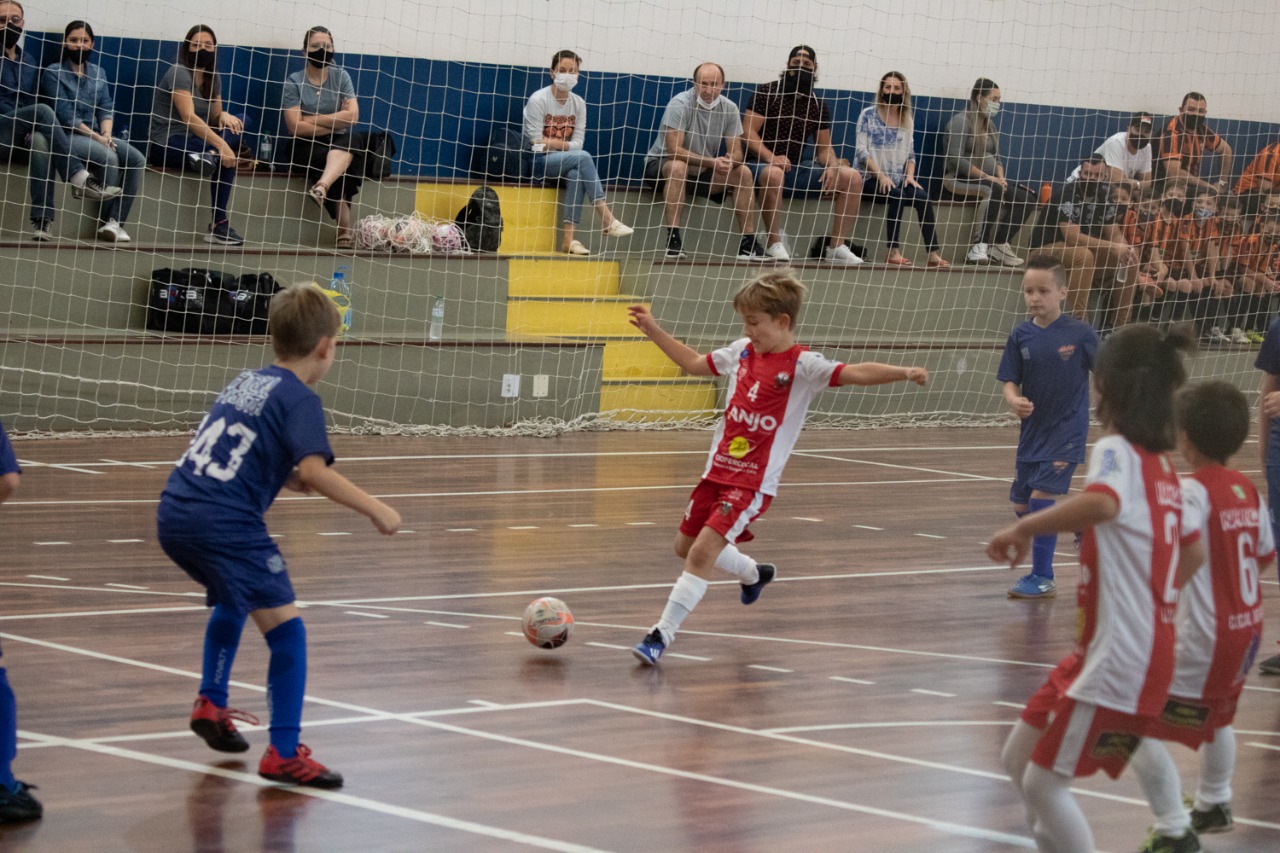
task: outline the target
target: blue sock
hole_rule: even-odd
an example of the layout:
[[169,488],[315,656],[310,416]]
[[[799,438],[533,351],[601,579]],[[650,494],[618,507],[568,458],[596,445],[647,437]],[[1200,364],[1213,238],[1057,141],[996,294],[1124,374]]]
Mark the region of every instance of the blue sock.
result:
[[[1032,574],[1036,576],[1050,579],[1054,578],[1053,561],[1057,540],[1057,533],[1034,536],[1032,546]],[[1055,505],[1056,499],[1042,499],[1032,498],[1029,502],[1029,511],[1032,513],[1047,509]]]
[[296,617],[270,630],[265,636],[271,653],[268,674],[268,704],[270,712],[270,741],[282,758],[291,758],[296,755],[300,734],[300,725],[305,687],[307,662],[306,653],[306,630],[300,617]]
[[12,762],[16,755],[17,737],[16,733],[17,727],[16,702],[14,694],[7,680],[7,670],[0,666],[0,786],[11,792],[15,789],[15,779],[12,772]]
[[217,604],[212,610],[206,630],[204,646],[200,693],[218,707],[226,707],[228,703],[228,686],[246,615]]

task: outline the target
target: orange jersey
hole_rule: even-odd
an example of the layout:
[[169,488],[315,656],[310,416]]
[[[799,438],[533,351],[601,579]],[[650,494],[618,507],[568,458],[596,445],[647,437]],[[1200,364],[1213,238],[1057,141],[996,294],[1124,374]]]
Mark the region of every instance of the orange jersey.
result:
[[1206,127],[1201,131],[1189,131],[1183,127],[1180,116],[1175,115],[1168,123],[1160,139],[1159,158],[1162,161],[1176,160],[1190,175],[1198,177],[1204,151],[1217,152],[1222,144],[1222,139],[1217,133]]
[[1133,247],[1137,247],[1140,252],[1144,252],[1149,233],[1151,229],[1152,220],[1145,220],[1141,218],[1136,208],[1131,207],[1127,211],[1123,220],[1120,225],[1122,235],[1126,243]]
[[1255,273],[1275,274],[1280,266],[1280,242],[1271,244],[1263,242],[1260,234],[1250,234],[1245,237],[1238,258],[1238,264],[1244,270]]
[[1244,231],[1240,221],[1232,224],[1219,220],[1218,248],[1221,260],[1220,269],[1226,270],[1237,262],[1243,249],[1244,243],[1248,236]]
[[1164,219],[1163,215],[1159,215],[1151,221],[1148,233],[1148,249],[1160,250],[1162,260],[1166,263],[1172,263],[1180,259],[1182,255],[1182,243],[1181,238],[1182,218]]
[[1184,260],[1190,264],[1198,263],[1206,258],[1210,244],[1215,242],[1219,235],[1219,231],[1216,216],[1201,220],[1193,216],[1184,217],[1181,221],[1178,235],[1184,249]]
[[1280,142],[1275,142],[1262,149],[1253,159],[1246,168],[1234,188],[1235,194],[1242,194],[1257,190],[1260,180],[1266,180],[1272,183],[1273,187],[1280,186]]

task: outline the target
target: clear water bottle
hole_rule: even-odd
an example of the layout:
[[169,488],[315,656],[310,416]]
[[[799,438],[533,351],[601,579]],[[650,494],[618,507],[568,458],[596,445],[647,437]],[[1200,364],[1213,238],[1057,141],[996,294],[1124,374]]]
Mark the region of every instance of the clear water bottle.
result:
[[274,170],[273,157],[274,150],[272,137],[268,135],[264,135],[261,139],[258,152],[259,168],[269,172]]
[[114,134],[117,140],[128,143],[129,139],[129,131],[127,125],[120,127],[117,133]]
[[434,298],[430,315],[430,321],[428,333],[429,340],[434,341],[440,341],[443,337],[443,331],[445,311],[445,302],[443,296],[438,296]]
[[347,265],[342,265],[334,272],[331,282],[331,290],[334,295],[330,297],[338,306],[341,313],[341,322],[338,336],[343,337],[351,330],[354,318],[353,313],[351,284],[345,275],[351,271]]

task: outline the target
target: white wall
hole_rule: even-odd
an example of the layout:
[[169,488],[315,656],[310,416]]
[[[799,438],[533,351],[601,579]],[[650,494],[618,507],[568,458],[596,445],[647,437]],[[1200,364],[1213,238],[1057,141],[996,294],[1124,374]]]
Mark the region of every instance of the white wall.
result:
[[823,86],[867,90],[890,68],[904,72],[916,93],[964,98],[977,75],[993,77],[1009,101],[1174,113],[1185,90],[1206,92],[1211,115],[1280,122],[1280,64],[1276,48],[1280,14],[1278,0],[1214,0],[1212,12],[1196,0],[683,0],[362,0],[347,3],[276,0],[63,0],[33,0],[26,5],[29,28],[53,30],[80,16],[92,22],[99,33],[175,40],[197,21],[212,25],[223,43],[289,48],[297,46],[306,27],[321,23],[335,32],[340,51],[542,66],[556,49],[569,46],[585,56],[587,72],[594,68],[635,73],[684,75],[703,58],[721,62],[734,80],[760,82],[780,70],[793,43],[809,43],[818,51]]

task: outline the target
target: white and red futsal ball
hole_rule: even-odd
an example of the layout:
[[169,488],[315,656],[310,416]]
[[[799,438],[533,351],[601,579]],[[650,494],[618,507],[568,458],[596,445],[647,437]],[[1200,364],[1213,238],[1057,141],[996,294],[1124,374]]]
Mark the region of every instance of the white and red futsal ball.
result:
[[565,644],[571,638],[574,622],[573,615],[563,601],[553,597],[542,597],[533,601],[526,607],[522,619],[522,627],[524,635],[533,645],[546,649],[555,649]]

